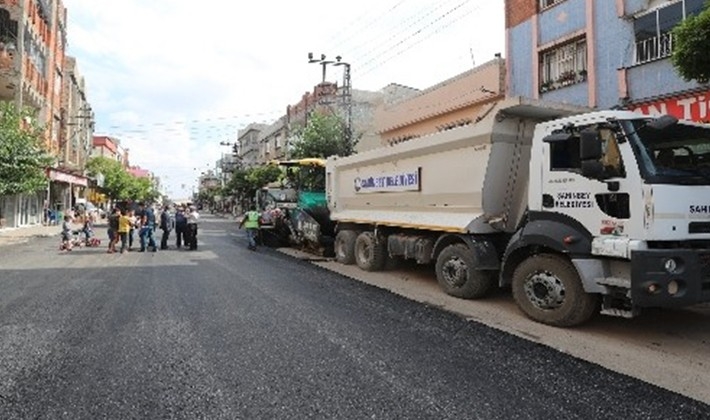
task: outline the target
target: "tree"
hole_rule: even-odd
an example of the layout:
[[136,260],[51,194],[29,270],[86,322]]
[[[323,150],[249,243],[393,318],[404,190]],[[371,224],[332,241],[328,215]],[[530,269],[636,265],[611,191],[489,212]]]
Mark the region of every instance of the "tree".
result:
[[116,200],[153,201],[159,196],[159,192],[155,190],[154,186],[149,178],[139,178],[135,177],[126,171],[120,163],[112,159],[104,157],[96,157],[91,159],[87,163],[86,168],[89,174],[95,176],[102,173],[104,180],[104,185],[102,189],[109,198]]
[[341,156],[347,156],[353,153],[354,144],[350,144],[345,137],[344,132],[344,122],[338,117],[334,115],[325,115],[314,113],[309,117],[308,122],[305,127],[296,133],[296,139],[292,145],[293,149],[291,155],[295,158],[325,158],[336,155]]
[[11,102],[2,102],[0,106],[0,196],[34,192],[47,188],[46,168],[50,166],[53,159],[43,146],[43,129],[35,124],[27,123],[27,121],[35,121],[32,114],[26,110],[19,112]]
[[275,182],[281,178],[283,173],[280,167],[272,165],[263,165],[247,168],[240,168],[234,171],[230,180],[225,188],[224,192],[231,191],[238,197],[241,202],[249,201],[253,199],[257,190],[271,182]]
[[708,52],[710,48],[710,3],[706,3],[704,10],[700,14],[693,16],[689,16],[672,30],[673,42],[673,51],[671,60],[676,70],[685,81],[696,80],[698,83],[705,84],[710,81],[710,56]]

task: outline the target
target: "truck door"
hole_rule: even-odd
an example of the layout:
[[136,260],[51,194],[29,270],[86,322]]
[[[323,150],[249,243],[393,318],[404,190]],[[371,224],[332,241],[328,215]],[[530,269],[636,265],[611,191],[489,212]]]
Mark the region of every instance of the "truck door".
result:
[[[543,211],[554,212],[568,217],[582,224],[594,237],[608,235],[622,237],[628,235],[625,228],[631,213],[631,193],[622,155],[615,132],[610,128],[603,126],[583,127],[575,134],[564,140],[549,142],[549,148],[544,148],[548,153],[549,171],[543,170],[543,198],[542,203]],[[580,152],[581,131],[595,132],[600,149],[593,162],[583,161]],[[596,170],[588,169],[591,164]]]

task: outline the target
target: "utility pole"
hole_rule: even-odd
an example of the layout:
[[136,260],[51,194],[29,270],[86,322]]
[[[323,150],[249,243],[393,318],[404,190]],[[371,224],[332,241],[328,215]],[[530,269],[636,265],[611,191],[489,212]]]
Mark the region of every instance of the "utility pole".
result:
[[352,130],[352,99],[351,76],[351,68],[350,64],[341,61],[342,57],[337,55],[335,66],[344,66],[343,85],[343,91],[342,95],[343,105],[346,111],[345,138],[347,146],[347,150],[349,154],[352,154],[354,150]]
[[326,66],[332,64],[335,66],[344,66],[342,93],[340,93],[342,104],[342,108],[345,115],[345,123],[343,127],[343,133],[347,151],[349,155],[354,151],[352,123],[352,94],[351,67],[349,63],[341,61],[342,57],[338,55],[335,62],[326,60],[326,54],[321,54],[319,59],[315,59],[313,52],[308,52],[308,63],[322,64],[322,83],[325,83],[326,71]]

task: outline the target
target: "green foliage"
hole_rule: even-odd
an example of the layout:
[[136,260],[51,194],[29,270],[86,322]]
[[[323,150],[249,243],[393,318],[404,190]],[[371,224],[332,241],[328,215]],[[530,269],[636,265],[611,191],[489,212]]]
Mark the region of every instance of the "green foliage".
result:
[[298,190],[301,191],[325,191],[325,168],[321,167],[301,166],[303,167],[296,167],[288,168],[287,173],[287,177],[288,183]]
[[104,157],[91,158],[87,163],[86,168],[89,174],[93,176],[100,174],[104,175],[104,185],[102,189],[105,194],[110,198],[115,200],[154,201],[159,196],[159,192],[155,189],[150,179],[135,177],[126,171],[120,163],[112,159]]
[[347,156],[353,153],[354,144],[348,144],[347,140],[344,135],[344,123],[339,117],[332,115],[323,115],[315,113],[309,117],[308,122],[305,127],[296,133],[296,139],[292,145],[291,156],[296,159],[303,158],[325,158],[336,155],[341,156]]
[[282,171],[280,167],[272,165],[264,165],[247,168],[241,168],[234,171],[232,177],[225,188],[223,192],[226,195],[233,193],[242,199],[250,199],[255,196],[256,191],[269,183],[277,181],[282,177]]
[[676,70],[685,81],[695,80],[703,85],[710,81],[710,47],[710,3],[706,3],[704,10],[698,15],[688,17],[673,29],[673,53],[671,59]]
[[213,205],[214,203],[215,196],[221,195],[223,189],[219,187],[214,187],[212,188],[208,188],[200,190],[197,196],[197,201],[208,204]]
[[43,147],[43,131],[40,126],[24,123],[24,121],[34,121],[33,115],[26,110],[19,112],[11,102],[2,102],[0,106],[0,196],[35,192],[46,188],[47,184],[46,168],[50,166],[53,159]]

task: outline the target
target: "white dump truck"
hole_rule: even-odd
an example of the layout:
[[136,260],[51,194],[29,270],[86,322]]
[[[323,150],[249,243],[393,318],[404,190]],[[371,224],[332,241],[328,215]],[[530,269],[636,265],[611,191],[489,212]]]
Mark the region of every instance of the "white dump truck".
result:
[[469,125],[346,157],[330,157],[326,163],[326,192],[331,219],[337,223],[334,248],[338,261],[368,270],[381,270],[388,259],[413,259],[420,263],[434,263],[438,284],[448,294],[464,298],[481,298],[494,286],[510,287],[517,304],[528,317],[550,325],[571,326],[587,321],[598,310],[605,314],[632,318],[646,307],[679,307],[710,301],[710,127],[674,119],[669,116],[652,117],[621,110],[580,113],[563,106],[553,106],[519,98],[509,98],[494,105],[484,117]]

